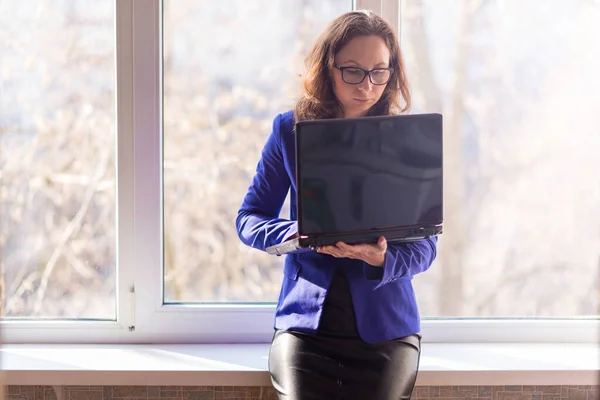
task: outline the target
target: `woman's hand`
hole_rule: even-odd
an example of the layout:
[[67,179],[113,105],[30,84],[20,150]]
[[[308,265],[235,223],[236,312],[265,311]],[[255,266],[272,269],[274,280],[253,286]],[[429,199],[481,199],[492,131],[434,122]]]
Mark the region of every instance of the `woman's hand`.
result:
[[337,258],[348,258],[361,260],[373,266],[382,267],[385,260],[385,255],[387,248],[387,241],[382,235],[375,244],[365,244],[349,245],[342,242],[338,242],[334,245],[318,247],[317,252],[324,254],[328,254]]

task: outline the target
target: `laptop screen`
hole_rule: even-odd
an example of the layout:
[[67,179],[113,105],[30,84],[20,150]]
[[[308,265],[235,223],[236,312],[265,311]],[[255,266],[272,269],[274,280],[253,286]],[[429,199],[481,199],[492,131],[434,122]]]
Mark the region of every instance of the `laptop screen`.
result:
[[366,230],[380,228],[427,226],[441,224],[443,218],[442,193],[442,116],[437,114],[412,115],[323,120],[300,122],[296,127],[298,214],[300,232],[304,235]]

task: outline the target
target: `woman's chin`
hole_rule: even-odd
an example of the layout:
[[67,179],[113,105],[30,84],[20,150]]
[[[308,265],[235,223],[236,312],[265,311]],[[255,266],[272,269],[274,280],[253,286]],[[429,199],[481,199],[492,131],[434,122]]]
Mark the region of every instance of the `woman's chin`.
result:
[[368,112],[370,108],[370,105],[362,105],[359,107],[353,107],[352,109],[345,113],[345,117],[348,118],[354,118],[361,117],[365,116]]

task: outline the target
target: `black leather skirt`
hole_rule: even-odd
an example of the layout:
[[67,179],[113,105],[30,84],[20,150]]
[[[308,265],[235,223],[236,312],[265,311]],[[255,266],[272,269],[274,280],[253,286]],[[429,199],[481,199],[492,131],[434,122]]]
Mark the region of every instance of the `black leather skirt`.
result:
[[325,303],[319,330],[315,335],[291,331],[278,330],[274,333],[269,356],[269,367],[272,383],[280,399],[293,400],[335,400],[339,399],[358,400],[385,400],[410,399],[417,375],[420,356],[420,333],[374,344],[366,343],[359,337],[347,280],[344,274],[338,271],[333,281]]

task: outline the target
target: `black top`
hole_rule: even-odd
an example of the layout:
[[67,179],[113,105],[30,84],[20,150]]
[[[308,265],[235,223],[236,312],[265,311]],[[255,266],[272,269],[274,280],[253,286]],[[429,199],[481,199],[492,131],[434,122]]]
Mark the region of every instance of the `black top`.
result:
[[328,293],[325,302],[319,328],[317,334],[345,338],[359,338],[351,295],[347,278],[342,268],[337,267]]

